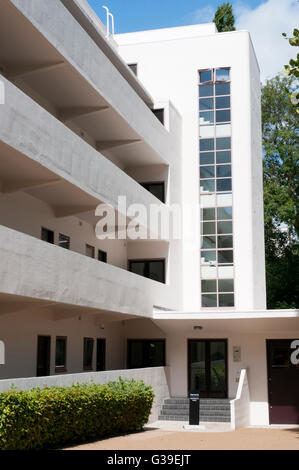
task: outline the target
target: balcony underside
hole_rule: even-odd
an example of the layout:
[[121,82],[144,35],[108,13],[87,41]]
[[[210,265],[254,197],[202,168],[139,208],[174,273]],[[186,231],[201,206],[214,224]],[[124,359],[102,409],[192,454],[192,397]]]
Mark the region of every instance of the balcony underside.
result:
[[[0,192],[5,194],[17,191],[24,191],[50,205],[53,210],[55,217],[66,217],[80,214],[80,218],[95,226],[99,219],[95,214],[96,207],[101,203],[108,204],[116,211],[126,216],[126,211],[120,212],[118,204],[119,189],[122,188],[121,195],[126,197],[127,206],[136,203],[142,203],[149,213],[151,204],[159,204],[163,211],[168,209],[139,184],[98,152],[8,81],[4,79],[6,100],[5,104],[0,106]],[[122,225],[129,221],[122,220]]]
[[50,309],[58,314],[77,315],[79,311],[94,313],[119,314],[114,318],[119,319],[119,315],[145,317],[152,317],[153,306],[158,304],[166,308],[174,307],[168,286],[134,274],[122,269],[96,260],[42,241],[6,227],[0,226],[0,305],[0,313],[9,313],[9,309],[23,308],[23,303],[32,303],[32,307]]
[[[108,59],[63,6],[59,1],[40,2],[39,8],[30,7],[30,2],[27,4],[18,0],[7,0],[1,5],[0,28],[0,43],[7,45],[0,50],[0,69],[5,76],[33,96],[39,97],[39,101],[44,100],[47,109],[64,122],[71,122],[84,132],[93,140],[95,148],[124,168],[138,165],[167,163],[167,150],[170,145],[170,136],[144,103]],[[55,19],[55,24],[47,21],[48,14]],[[166,151],[162,152],[161,142]],[[60,34],[67,35],[58,39]],[[63,30],[69,28],[69,32]]]

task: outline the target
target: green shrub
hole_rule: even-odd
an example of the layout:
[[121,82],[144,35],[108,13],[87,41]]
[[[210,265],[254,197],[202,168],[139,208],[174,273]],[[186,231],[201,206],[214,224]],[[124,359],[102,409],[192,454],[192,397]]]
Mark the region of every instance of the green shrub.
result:
[[57,447],[67,443],[76,443],[139,430],[147,423],[150,414],[154,396],[153,389],[140,381],[130,381],[119,378],[119,382],[112,382],[103,385],[93,384],[80,384],[65,388],[59,387],[54,387],[42,389],[37,388],[29,391],[20,391],[12,390],[0,394],[0,450],[24,450]]

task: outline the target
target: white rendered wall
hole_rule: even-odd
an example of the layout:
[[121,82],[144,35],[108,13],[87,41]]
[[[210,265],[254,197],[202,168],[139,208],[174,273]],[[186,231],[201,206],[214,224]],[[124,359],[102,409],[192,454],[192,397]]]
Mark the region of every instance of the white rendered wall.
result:
[[[199,199],[198,150],[198,70],[219,67],[231,67],[232,129],[232,150],[234,234],[235,284],[235,306],[237,310],[265,308],[265,283],[263,239],[263,223],[261,201],[261,158],[259,100],[257,88],[259,89],[258,70],[253,53],[249,35],[246,31],[219,33],[209,30],[208,35],[202,36],[202,25],[198,25],[198,36],[194,34],[196,27],[192,26],[190,34],[182,33],[180,28],[166,30],[116,35],[120,53],[128,63],[138,63],[138,77],[158,102],[169,98],[182,116],[182,172],[183,204],[195,204]],[[185,210],[184,227],[186,237],[194,233],[193,239],[183,241],[183,297],[184,309],[198,310],[200,303],[199,238],[199,211],[193,211],[191,219]]]
[[18,192],[10,194],[4,194],[0,196],[0,224],[32,236],[41,239],[41,227],[46,228],[55,232],[55,244],[58,245],[59,233],[70,237],[70,250],[85,255],[85,245],[88,244],[95,247],[95,257],[97,260],[98,248],[107,252],[107,262],[112,265],[127,269],[127,250],[125,240],[98,240],[96,237],[94,227],[90,224],[75,217],[56,218],[50,206],[42,201],[23,192]]
[[[295,331],[287,331],[287,324],[284,331],[276,333],[271,331],[258,333],[246,334],[235,331],[229,333],[218,331],[216,325],[205,329],[206,331],[199,334],[190,327],[190,331],[182,331],[159,327],[150,320],[137,320],[125,321],[125,336],[129,339],[166,339],[166,364],[169,368],[169,374],[170,393],[172,397],[179,396],[187,396],[188,380],[188,339],[228,339],[228,396],[231,400],[236,397],[241,370],[247,368],[250,398],[250,425],[269,425],[269,420],[266,346],[266,339],[294,338]],[[241,350],[241,362],[233,362],[233,346],[239,346]]]
[[[50,374],[55,376],[55,344],[56,336],[67,336],[67,373],[83,372],[83,337],[94,338],[106,338],[106,369],[122,369],[126,367],[125,360],[125,343],[122,335],[123,331],[121,322],[105,324],[105,330],[101,329],[101,320],[95,315],[84,315],[83,309],[79,320],[79,315],[66,319],[56,320],[52,314],[42,310],[33,313],[27,312],[23,314],[16,313],[4,315],[0,315],[1,329],[1,338],[6,346],[6,364],[0,367],[0,379],[24,377],[36,377],[37,339],[38,335],[51,335],[51,365]],[[93,370],[96,370],[96,343],[95,341],[93,355]],[[21,329],[18,325],[22,325]]]

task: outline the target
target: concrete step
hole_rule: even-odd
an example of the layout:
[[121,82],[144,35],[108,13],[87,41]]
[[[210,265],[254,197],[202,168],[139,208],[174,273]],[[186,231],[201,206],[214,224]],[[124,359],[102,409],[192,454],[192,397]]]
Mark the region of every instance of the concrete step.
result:
[[[158,419],[162,421],[184,421],[188,422],[189,421],[189,417],[184,415],[170,415],[172,416],[166,415],[160,415]],[[229,423],[231,421],[230,416],[223,417],[207,416],[202,416],[204,417],[200,417],[200,422],[227,422]]]
[[[230,410],[200,410],[200,416],[230,416]],[[179,409],[164,409],[164,406],[161,411],[162,416],[163,415],[184,415],[189,416],[189,410]]]
[[[201,402],[200,405],[200,410],[220,410],[218,411],[225,410],[230,410],[230,404],[205,404]],[[188,410],[189,412],[189,404],[181,404],[171,403],[169,404],[164,404],[163,407],[165,409],[177,409]]]
[[[228,399],[207,399],[205,398],[200,400],[201,405],[209,405],[226,404],[230,405],[230,400]],[[189,400],[188,398],[174,397],[175,398],[170,398],[165,400],[164,404],[174,404],[189,405]]]
[[[231,422],[230,403],[230,399],[200,399],[200,422]],[[180,421],[189,421],[189,399],[185,397],[171,397],[173,398],[166,399],[162,408],[159,418],[159,420]]]

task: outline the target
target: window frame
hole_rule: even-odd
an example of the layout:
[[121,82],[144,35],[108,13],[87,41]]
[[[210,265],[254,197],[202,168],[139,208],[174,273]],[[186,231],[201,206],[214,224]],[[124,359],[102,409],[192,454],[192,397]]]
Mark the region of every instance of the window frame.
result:
[[[159,200],[164,204],[165,204],[165,181],[148,181],[144,182],[140,182],[139,184],[151,194]],[[163,200],[161,200],[151,192],[148,188],[150,186],[162,186]]]
[[[71,243],[71,239],[70,236],[60,233],[59,232],[58,239],[58,246],[62,248],[70,250]],[[60,237],[65,237],[67,240],[69,244],[69,247],[67,248],[63,246],[61,246],[61,242]]]
[[[55,231],[47,228],[43,226],[41,228],[41,240],[47,243],[53,244],[54,246],[55,242]],[[45,240],[44,241],[43,235],[43,231],[47,231],[45,232],[50,233],[53,235],[53,241]]]
[[128,63],[127,65],[133,74],[137,77],[138,77],[138,63],[136,62],[132,62],[134,63]]
[[[103,249],[98,249],[98,261],[102,262],[107,264],[108,263],[107,258],[108,260],[108,255],[107,251],[101,250]],[[103,260],[104,259],[100,259],[100,253],[101,255],[103,254],[105,259]]]
[[165,367],[166,365],[166,338],[149,338],[151,339],[145,338],[147,339],[141,338],[130,338],[128,339],[127,340],[127,367],[128,369],[132,369],[131,364],[132,364],[131,359],[130,348],[131,344],[135,342],[139,342],[143,344],[143,349],[142,353],[144,354],[144,350],[145,350],[147,345],[149,347],[150,343],[157,342],[162,343],[163,345],[163,359],[162,361],[163,365],[155,366],[149,365],[149,361],[148,360],[148,365],[144,365],[139,368],[148,367]]
[[[83,371],[93,371],[94,369],[93,365],[94,359],[94,338],[88,337],[84,337],[83,340]],[[89,365],[85,365],[85,343],[87,343],[87,341],[91,341],[92,343],[92,349],[91,360],[91,364]]]
[[[55,341],[55,373],[63,373],[67,372],[67,336],[56,336]],[[57,340],[63,340],[65,341],[64,360],[64,365],[57,365],[57,356],[56,358],[57,350]]]
[[[134,274],[156,282],[166,284],[166,258],[151,258],[149,259],[129,259],[128,262],[128,271],[133,273]],[[148,267],[146,270],[149,275],[149,263],[151,262],[163,262],[163,281],[158,281],[147,276],[143,276],[132,271],[131,270],[131,264],[134,263],[148,263]]]
[[[95,247],[86,243],[85,246],[85,256],[86,256],[92,259],[95,259]],[[93,256],[89,256],[87,253],[87,249],[90,248],[91,248],[93,253]]]

